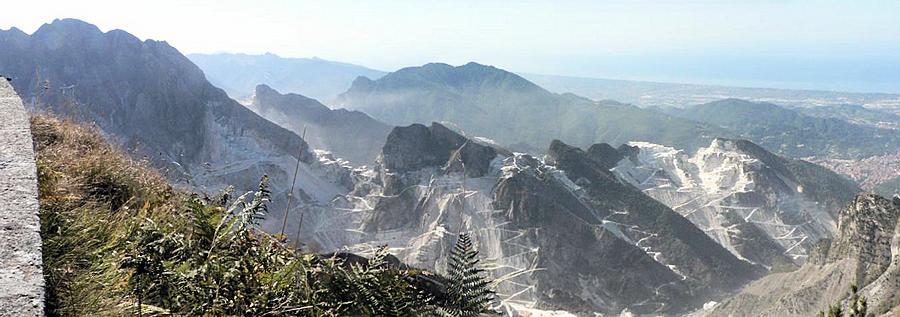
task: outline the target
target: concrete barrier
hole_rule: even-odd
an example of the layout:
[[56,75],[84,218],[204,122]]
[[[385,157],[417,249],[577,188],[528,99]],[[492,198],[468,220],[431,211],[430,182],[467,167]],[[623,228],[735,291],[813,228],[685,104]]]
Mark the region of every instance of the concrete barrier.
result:
[[28,114],[21,100],[6,79],[0,77],[0,316],[42,316],[44,308],[44,282],[42,270],[42,261],[39,212],[38,207],[36,164]]

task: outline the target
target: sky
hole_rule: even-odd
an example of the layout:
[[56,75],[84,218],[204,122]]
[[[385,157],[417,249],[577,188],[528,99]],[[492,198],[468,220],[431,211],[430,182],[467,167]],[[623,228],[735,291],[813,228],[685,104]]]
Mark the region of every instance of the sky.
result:
[[184,53],[238,52],[255,54],[269,52],[288,57],[314,57],[358,64],[386,71],[433,62],[459,64],[474,61],[517,72],[605,78],[783,88],[900,93],[900,0],[812,1],[783,0],[711,1],[386,1],[290,1],[268,0],[246,1],[184,1],[168,0],[146,1],[35,1],[6,2],[0,12],[0,29],[14,27],[29,33],[56,18],[78,18],[99,26],[102,30],[123,29],[143,39],[165,40]]

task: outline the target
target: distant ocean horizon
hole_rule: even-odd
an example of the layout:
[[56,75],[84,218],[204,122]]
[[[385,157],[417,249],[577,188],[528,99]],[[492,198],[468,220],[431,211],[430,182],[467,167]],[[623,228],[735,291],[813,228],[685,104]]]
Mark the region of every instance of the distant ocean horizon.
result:
[[887,57],[881,58],[863,57],[849,58],[845,57],[825,58],[777,57],[661,56],[634,55],[596,58],[587,57],[568,60],[544,71],[529,71],[529,73],[577,77],[688,84],[711,85],[756,88],[768,88],[802,90],[817,90],[856,93],[875,93],[900,94],[900,57]]

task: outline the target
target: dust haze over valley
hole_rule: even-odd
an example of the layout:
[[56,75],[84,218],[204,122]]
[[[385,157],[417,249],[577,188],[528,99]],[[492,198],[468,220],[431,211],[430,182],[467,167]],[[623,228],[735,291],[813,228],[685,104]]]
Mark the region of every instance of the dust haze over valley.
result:
[[0,12],[0,104],[12,119],[0,124],[0,175],[10,175],[0,189],[0,203],[15,207],[0,211],[0,315],[23,316],[543,316],[900,316],[900,67],[900,4],[864,0],[853,6],[835,2],[677,1],[470,2],[450,3],[392,2],[167,2],[133,5],[89,0],[83,4],[59,3],[44,10],[23,2]]

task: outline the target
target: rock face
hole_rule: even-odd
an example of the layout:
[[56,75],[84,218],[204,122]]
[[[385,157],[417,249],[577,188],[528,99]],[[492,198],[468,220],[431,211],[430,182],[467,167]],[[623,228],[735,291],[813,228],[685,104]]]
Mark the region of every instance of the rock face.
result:
[[846,299],[851,285],[858,285],[861,296],[867,299],[870,314],[880,315],[897,308],[900,303],[900,220],[900,205],[888,199],[872,194],[859,194],[841,213],[836,238],[822,240],[810,255],[810,260],[797,271],[773,274],[750,284],[739,293],[715,307],[709,316],[811,316],[835,302]]
[[20,99],[6,79],[0,77],[0,202],[2,206],[0,210],[0,315],[9,316],[43,316],[44,284],[42,261],[36,168],[28,115]]
[[514,153],[465,137],[437,123],[430,126],[416,125],[395,128],[389,135],[375,171],[357,174],[354,191],[325,205],[307,208],[309,223],[304,225],[303,238],[314,249],[326,252],[341,250],[364,254],[371,251],[373,241],[386,244],[403,262],[415,267],[442,271],[457,233],[470,232],[477,241],[484,261],[497,281],[500,297],[511,309],[533,312],[537,310],[564,310],[574,314],[591,316],[595,313],[616,314],[624,311],[659,314],[676,314],[693,308],[760,275],[764,269],[738,259],[677,213],[616,178],[601,161],[592,159],[589,153],[558,141],[551,143],[547,160]]
[[357,165],[370,165],[374,162],[382,147],[391,127],[372,118],[361,112],[342,109],[332,110],[313,99],[296,94],[281,94],[268,86],[264,85],[258,85],[255,90],[251,103],[248,107],[263,117],[301,135],[306,127],[307,133],[305,139],[313,148],[326,150]]
[[707,147],[701,148],[694,155],[669,147],[643,142],[628,143],[634,147],[623,147],[629,153],[610,154],[612,158],[623,157],[612,170],[620,178],[640,189],[646,194],[674,209],[739,258],[771,268],[782,269],[804,262],[810,250],[818,240],[831,237],[834,233],[837,213],[860,189],[849,181],[823,168],[803,161],[786,159],[772,154],[750,142],[742,140],[716,139]]
[[142,41],[124,31],[114,30],[104,33],[95,26],[78,20],[64,19],[45,24],[30,36],[16,29],[0,32],[0,73],[13,78],[12,84],[23,98],[27,106],[37,110],[47,110],[97,125],[110,139],[138,157],[144,156],[162,170],[174,183],[189,186],[198,191],[214,192],[226,185],[234,185],[238,192],[255,189],[261,176],[268,173],[275,193],[274,218],[279,218],[284,209],[279,204],[291,186],[290,181],[298,159],[303,177],[295,194],[307,202],[326,201],[350,190],[334,182],[324,165],[339,165],[328,158],[316,155],[298,135],[263,118],[230,98],[221,90],[211,85],[200,70],[174,48],[163,42],[151,40]]
[[494,67],[471,63],[456,67],[445,64],[434,63],[416,67],[404,68],[376,80],[361,77],[354,81],[350,89],[338,97],[332,105],[362,111],[388,124],[399,125],[427,122],[450,122],[475,135],[487,136],[516,151],[539,153],[546,150],[546,145],[554,139],[560,139],[578,146],[586,146],[599,142],[619,144],[633,140],[644,140],[693,149],[708,141],[712,135],[729,136],[726,131],[664,114],[614,102],[596,102],[570,94],[554,94],[515,74]]
[[465,168],[465,175],[469,177],[481,177],[487,173],[491,162],[498,154],[498,149],[470,140],[440,124],[433,123],[430,127],[418,124],[395,128],[388,137],[383,149],[380,162],[387,173],[400,173],[418,170],[426,167],[447,165],[446,167],[461,170]]

